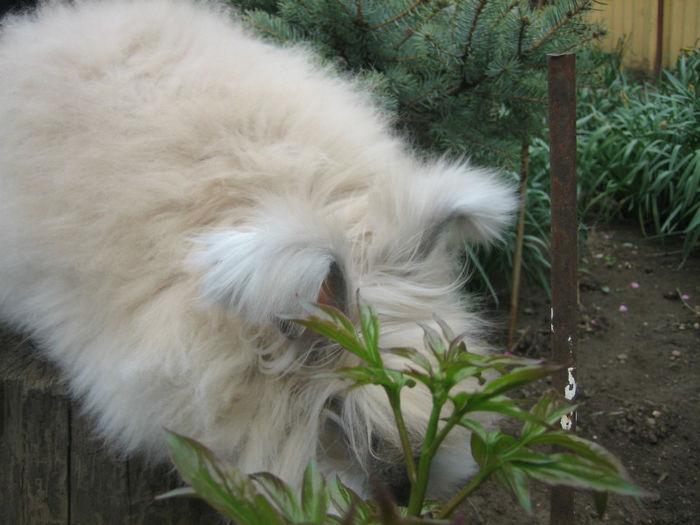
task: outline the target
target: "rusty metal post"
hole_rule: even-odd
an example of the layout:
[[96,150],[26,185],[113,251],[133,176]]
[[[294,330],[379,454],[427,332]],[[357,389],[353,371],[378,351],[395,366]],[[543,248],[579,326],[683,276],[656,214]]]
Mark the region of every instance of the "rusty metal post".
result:
[[655,78],[659,78],[661,69],[663,52],[663,43],[664,37],[663,33],[664,21],[664,0],[657,0],[657,17],[656,40],[656,48],[654,64],[654,74]]
[[[554,362],[563,365],[563,369],[552,377],[553,388],[571,402],[576,394],[576,342],[577,286],[577,233],[576,130],[575,55],[571,54],[548,55],[548,91],[551,177],[551,264],[552,307],[551,312],[551,338],[552,358]],[[550,525],[572,525],[574,518],[574,494],[572,489],[565,487],[554,487],[551,492]],[[574,431],[575,412],[562,417],[561,423],[563,430]]]

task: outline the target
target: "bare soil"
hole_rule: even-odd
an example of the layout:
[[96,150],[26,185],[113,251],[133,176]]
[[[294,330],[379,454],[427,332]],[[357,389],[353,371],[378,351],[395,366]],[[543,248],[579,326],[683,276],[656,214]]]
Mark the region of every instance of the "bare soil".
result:
[[[665,244],[643,239],[636,226],[618,226],[590,231],[580,266],[579,279],[578,366],[578,433],[603,445],[621,459],[633,480],[654,495],[639,504],[630,498],[611,497],[603,522],[610,524],[700,524],[700,416],[700,378],[697,371],[700,354],[700,257],[697,249],[681,268],[680,244]],[[526,515],[514,500],[494,484],[489,484],[465,505],[467,524],[549,524],[549,490],[543,487],[536,488],[536,507],[532,516]],[[517,354],[547,358],[549,354],[549,300],[541,291],[525,287],[521,293]],[[591,495],[576,494],[576,524],[599,523]],[[525,393],[533,398],[548,385],[543,384]]]

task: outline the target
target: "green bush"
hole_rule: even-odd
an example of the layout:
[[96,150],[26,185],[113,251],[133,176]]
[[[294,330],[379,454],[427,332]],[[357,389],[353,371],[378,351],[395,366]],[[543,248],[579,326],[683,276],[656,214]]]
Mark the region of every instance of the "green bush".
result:
[[[673,69],[663,71],[659,82],[632,83],[621,70],[604,89],[583,89],[579,91],[577,124],[579,197],[581,217],[609,222],[617,218],[635,218],[645,235],[662,238],[684,235],[683,257],[687,258],[700,237],[700,100],[696,88],[700,80],[700,51],[692,50],[680,56]],[[547,172],[549,164],[547,142],[535,140],[532,150],[532,161],[537,170]]]
[[[488,478],[493,478],[511,492],[527,512],[531,511],[530,478],[552,485],[564,485],[597,492],[596,502],[600,511],[604,510],[607,491],[637,497],[646,494],[630,482],[619,461],[599,445],[561,429],[560,422],[575,409],[554,392],[548,392],[528,410],[521,408],[521,403],[504,395],[549,375],[561,368],[534,360],[506,355],[483,356],[469,352],[460,336],[455,336],[444,322],[437,320],[443,334],[423,325],[425,346],[432,358],[432,362],[423,354],[408,348],[378,349],[379,321],[373,310],[358,298],[361,323],[360,333],[341,312],[329,306],[304,304],[310,316],[295,321],[334,341],[363,360],[364,366],[336,370],[332,375],[348,380],[348,389],[371,384],[381,386],[386,392],[403,446],[405,465],[411,488],[408,508],[398,508],[385,491],[378,487],[374,501],[364,501],[337,478],[327,482],[312,463],[307,467],[299,497],[290,487],[270,473],[244,475],[231,465],[218,459],[203,445],[169,431],[167,441],[173,461],[183,477],[191,486],[173,491],[162,497],[198,495],[220,512],[240,525],[299,524],[367,524],[446,523],[458,506]],[[457,426],[471,431],[471,454],[480,468],[474,478],[448,502],[443,504],[424,500],[431,462],[448,433]],[[432,394],[433,406],[418,462],[414,460],[401,410],[401,389],[414,387],[421,382]],[[471,416],[477,412],[490,412],[523,422],[519,436],[485,428]],[[410,368],[406,370],[385,369],[382,357],[385,353],[396,354],[408,360]],[[477,378],[483,387],[477,393],[455,392],[453,387],[470,378]],[[556,445],[566,452],[548,453],[541,449]],[[498,377],[488,382],[483,378],[494,372]],[[328,514],[331,504],[339,515]]]

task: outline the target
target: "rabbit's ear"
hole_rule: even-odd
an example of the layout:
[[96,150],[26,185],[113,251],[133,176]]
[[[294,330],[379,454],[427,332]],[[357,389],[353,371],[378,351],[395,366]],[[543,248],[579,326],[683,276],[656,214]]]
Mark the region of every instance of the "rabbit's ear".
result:
[[499,173],[462,164],[448,164],[440,162],[403,176],[403,180],[390,184],[397,189],[389,193],[378,194],[373,209],[381,212],[383,219],[379,221],[395,231],[387,231],[383,238],[393,237],[392,241],[401,248],[402,253],[411,253],[412,257],[425,258],[440,240],[446,240],[451,245],[466,241],[489,244],[499,240],[505,227],[510,223],[517,206],[515,186],[506,182]]
[[251,324],[276,323],[290,338],[299,335],[300,331],[279,319],[280,315],[302,315],[300,301],[324,303],[346,311],[348,293],[343,260],[344,245],[342,236],[334,234],[328,226],[328,221],[320,220],[298,208],[292,210],[277,205],[271,215],[262,214],[248,225],[205,235],[196,240],[202,247],[195,252],[195,262],[205,270],[201,285],[202,297],[209,303],[222,304],[234,314],[244,316]]

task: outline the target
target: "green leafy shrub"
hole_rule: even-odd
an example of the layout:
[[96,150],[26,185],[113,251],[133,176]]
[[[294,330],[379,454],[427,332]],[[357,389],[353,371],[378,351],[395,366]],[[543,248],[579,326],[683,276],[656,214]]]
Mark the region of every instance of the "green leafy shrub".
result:
[[[611,492],[639,497],[645,492],[632,484],[619,461],[598,444],[559,429],[560,419],[575,409],[550,390],[528,410],[521,408],[521,403],[505,396],[509,392],[553,373],[560,368],[535,360],[505,355],[483,356],[469,352],[460,336],[455,336],[444,322],[437,320],[442,334],[424,325],[424,343],[433,360],[409,348],[379,349],[379,325],[377,314],[359,299],[361,332],[357,331],[349,319],[333,307],[305,304],[309,317],[295,321],[338,343],[348,351],[362,358],[364,365],[335,371],[333,375],[348,380],[349,389],[378,384],[386,392],[403,446],[406,469],[411,488],[408,508],[398,508],[381,487],[377,487],[375,500],[365,501],[336,478],[327,482],[312,462],[307,468],[299,494],[270,473],[244,475],[231,465],[218,459],[202,445],[186,437],[168,431],[167,440],[173,461],[183,477],[191,486],[173,491],[161,497],[197,495],[240,525],[297,524],[366,524],[445,523],[460,504],[488,478],[493,478],[509,490],[527,512],[532,509],[529,480],[596,491],[598,503],[604,508],[604,493]],[[471,431],[471,453],[480,468],[476,476],[446,504],[425,501],[425,495],[431,462],[444,439],[457,426]],[[432,393],[433,407],[418,461],[414,461],[401,411],[401,389],[416,387],[419,382]],[[472,417],[476,412],[488,412],[522,421],[522,428],[518,436],[485,428]],[[382,357],[385,353],[396,354],[408,360],[412,365],[406,370],[385,369]],[[455,392],[455,386],[470,378],[477,378],[483,386],[477,393]],[[567,452],[547,453],[541,448],[556,445]],[[495,371],[496,379],[485,381]],[[332,504],[335,514],[329,513]]]
[[[700,99],[696,89],[700,80],[700,51],[691,50],[679,57],[673,69],[663,71],[659,82],[631,83],[621,71],[605,89],[584,89],[579,92],[577,121],[579,197],[581,216],[608,222],[618,217],[636,219],[645,235],[663,238],[684,234],[683,257],[687,258],[700,237]],[[549,172],[548,144],[542,140],[534,140],[531,155],[534,169]]]

